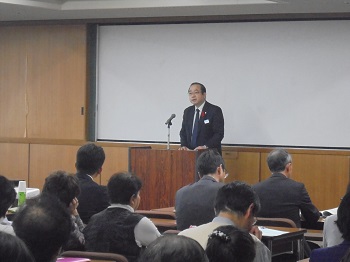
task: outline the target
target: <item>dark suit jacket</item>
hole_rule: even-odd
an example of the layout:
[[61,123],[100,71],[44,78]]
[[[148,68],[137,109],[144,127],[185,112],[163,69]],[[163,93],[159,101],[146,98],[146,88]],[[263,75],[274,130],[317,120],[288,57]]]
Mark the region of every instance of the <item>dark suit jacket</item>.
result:
[[98,184],[92,180],[90,176],[89,176],[84,173],[77,173],[76,176],[78,178],[79,182],[80,189],[81,191],[78,197],[79,204],[77,209],[82,220],[86,224],[87,224],[91,216],[95,214],[100,212],[105,209],[109,206],[109,199],[107,193],[107,188]]
[[350,247],[350,241],[345,241],[340,244],[332,247],[315,249],[312,252],[310,256],[310,262],[339,262],[349,249]]
[[312,203],[304,184],[295,181],[286,177],[280,173],[275,173],[270,178],[255,185],[252,187],[260,198],[261,206],[261,210],[257,215],[261,217],[288,218],[294,221],[298,228],[300,225],[300,219],[299,210],[300,210],[306,221],[312,224],[317,222],[319,218],[319,211]]
[[215,216],[214,209],[214,204],[217,192],[225,184],[217,182],[214,178],[208,176],[204,176],[197,182],[183,187],[176,192],[175,204],[177,227],[178,230],[183,230],[193,225],[199,226],[199,225],[211,222]]
[[[197,146],[203,146],[205,145],[209,148],[217,148],[221,155],[221,142],[224,136],[224,121],[223,114],[221,108],[206,101],[202,111],[201,116],[199,120],[197,142]],[[181,146],[185,146],[190,149],[195,149],[191,147],[191,142],[193,122],[195,111],[195,105],[189,107],[184,110],[182,126],[180,133]]]

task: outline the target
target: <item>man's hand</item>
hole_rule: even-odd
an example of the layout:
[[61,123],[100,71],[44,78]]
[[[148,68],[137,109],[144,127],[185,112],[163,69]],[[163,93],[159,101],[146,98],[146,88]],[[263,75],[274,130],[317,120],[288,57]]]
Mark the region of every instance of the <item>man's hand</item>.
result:
[[194,149],[195,150],[204,150],[208,148],[208,147],[204,145],[205,146],[199,146]]
[[190,150],[185,146],[183,146],[178,149],[179,150]]
[[254,235],[260,240],[261,240],[262,236],[262,232],[259,228],[258,226],[253,226],[250,231],[250,233]]
[[77,208],[79,204],[79,202],[77,198],[74,198],[70,204],[69,207],[69,209],[72,215],[76,216],[79,215],[77,209]]

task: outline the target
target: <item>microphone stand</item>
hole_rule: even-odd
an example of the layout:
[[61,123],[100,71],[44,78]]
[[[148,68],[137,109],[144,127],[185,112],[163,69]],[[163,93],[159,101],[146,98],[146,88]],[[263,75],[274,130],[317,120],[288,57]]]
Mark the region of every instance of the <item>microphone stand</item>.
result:
[[170,120],[168,124],[167,123],[168,127],[168,137],[167,146],[167,150],[170,150],[170,127],[172,124]]

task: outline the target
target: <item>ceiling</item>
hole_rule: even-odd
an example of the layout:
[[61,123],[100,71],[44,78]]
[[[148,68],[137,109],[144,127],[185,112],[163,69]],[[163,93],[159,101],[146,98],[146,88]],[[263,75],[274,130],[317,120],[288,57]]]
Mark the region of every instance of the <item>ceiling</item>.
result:
[[336,16],[350,14],[350,0],[32,0],[14,0],[0,1],[0,22],[9,21],[57,20],[88,19],[108,19],[131,18],[166,17],[192,16],[190,17],[203,16],[269,15],[295,14],[328,15]]

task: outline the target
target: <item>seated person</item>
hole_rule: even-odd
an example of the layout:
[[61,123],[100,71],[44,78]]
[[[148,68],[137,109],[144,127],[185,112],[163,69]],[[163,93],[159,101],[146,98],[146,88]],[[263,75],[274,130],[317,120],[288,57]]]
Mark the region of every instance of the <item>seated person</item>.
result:
[[339,262],[349,249],[350,247],[350,192],[348,192],[343,198],[339,206],[337,213],[338,218],[336,223],[341,233],[344,240],[341,244],[330,247],[315,249],[312,252],[310,258],[310,262]]
[[16,198],[16,192],[12,183],[5,177],[0,175],[0,232],[4,232],[10,234],[15,235],[15,234],[10,222],[8,221],[6,217],[6,213],[11,206],[14,202]]
[[28,202],[21,208],[19,210],[14,218],[13,227],[16,234],[25,243],[32,254],[36,262],[55,262],[58,254],[62,246],[68,241],[71,230],[71,220],[70,215],[66,207],[61,202],[49,195],[43,194],[35,201]]
[[192,226],[196,226],[210,222],[215,217],[214,206],[215,198],[218,190],[224,185],[224,181],[226,174],[224,161],[220,154],[215,150],[211,149],[202,153],[197,160],[197,169],[198,173],[201,178],[200,180],[192,184],[183,187],[176,192],[175,200],[175,204],[177,228],[179,230],[183,230]]
[[78,203],[77,196],[79,195],[80,191],[78,179],[74,176],[69,174],[64,171],[55,171],[48,176],[45,180],[42,192],[56,197],[66,206],[69,211],[71,215],[72,226],[72,230],[68,241],[63,247],[63,251],[70,250],[84,250],[85,239],[83,233],[82,233],[85,226],[79,216],[77,209]]
[[208,237],[214,230],[220,226],[229,225],[234,226],[249,233],[254,241],[255,245],[255,251],[256,255],[254,261],[259,262],[271,262],[271,253],[265,245],[260,241],[262,234],[258,227],[254,226],[256,213],[260,210],[260,205],[259,198],[251,187],[247,183],[237,181],[225,185],[219,189],[216,197],[215,204],[216,217],[210,222],[196,227],[190,228],[180,232],[179,235],[183,235],[195,239],[204,249],[207,247]]
[[107,186],[109,196],[111,204],[108,208],[91,217],[90,221],[84,230],[85,240],[85,247],[87,251],[96,252],[109,252],[121,254],[127,257],[129,261],[136,261],[142,247],[148,246],[151,242],[158,238],[160,234],[158,230],[152,222],[147,218],[133,212],[138,208],[140,201],[140,192],[142,185],[141,180],[136,176],[126,173],[116,173],[110,179]]
[[3,262],[35,262],[35,261],[27,247],[23,241],[17,237],[13,235],[4,232],[0,232],[0,261]]
[[221,226],[215,229],[209,236],[209,237],[206,249],[206,253],[208,257],[210,262],[252,262],[255,257],[255,245],[254,241],[248,232],[240,230],[233,226]]
[[173,235],[168,235],[162,236],[150,244],[144,251],[137,262],[208,262],[208,259],[202,247],[194,240],[183,236]]
[[267,160],[267,164],[272,174],[271,177],[253,186],[253,188],[258,195],[261,203],[261,209],[257,215],[261,217],[276,218],[286,218],[291,219],[295,223],[297,227],[301,227],[300,212],[309,224],[316,224],[320,216],[318,209],[314,206],[304,185],[291,179],[292,175],[292,157],[285,149],[276,149],[269,153]]
[[[342,243],[344,240],[340,231],[339,230],[338,226],[336,225],[337,215],[338,214],[336,214],[326,217],[326,218],[324,222],[323,235],[323,247],[330,247]],[[346,193],[350,192],[350,182],[349,184]]]
[[103,210],[109,206],[107,191],[106,187],[100,185],[94,181],[101,173],[103,164],[105,160],[105,154],[103,148],[92,143],[88,143],[79,148],[77,152],[76,159],[76,166],[77,172],[76,176],[79,181],[80,191],[81,191],[78,197],[79,202],[78,211],[83,222],[87,224],[91,216]]

